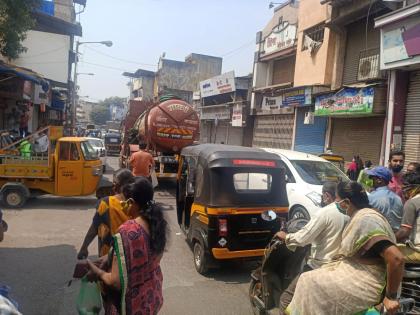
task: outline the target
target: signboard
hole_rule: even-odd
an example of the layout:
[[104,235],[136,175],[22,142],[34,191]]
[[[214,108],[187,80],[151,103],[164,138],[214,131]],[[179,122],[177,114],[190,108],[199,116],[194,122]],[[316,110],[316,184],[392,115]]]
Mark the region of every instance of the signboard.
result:
[[202,108],[201,110],[200,119],[203,120],[228,120],[231,118],[230,109],[226,107],[222,107],[224,108],[216,108],[218,109],[212,108],[206,109]]
[[380,69],[384,70],[407,66],[420,63],[420,23],[418,17],[413,17],[413,18],[394,23],[384,26],[381,30],[381,64]]
[[273,110],[280,109],[282,106],[282,102],[283,98],[280,94],[280,96],[272,97],[263,97],[262,106],[262,110]]
[[308,87],[306,88],[298,89],[286,92],[283,95],[283,104],[282,102],[283,107],[297,107],[307,105],[311,105],[312,103],[312,96],[311,89],[312,88]]
[[34,93],[34,103],[37,104],[44,104],[49,105],[50,103],[51,94],[51,90],[50,90],[46,92],[43,89],[41,85],[35,84]]
[[234,105],[232,113],[232,126],[235,127],[242,127],[242,105],[238,104]]
[[374,94],[374,87],[366,87],[364,88],[345,88],[335,93],[324,94],[316,97],[315,106],[315,115],[319,116],[350,115],[355,114],[372,114]]
[[261,51],[261,55],[268,55],[288,48],[292,47],[296,44],[297,40],[297,25],[291,24],[286,21],[280,24],[276,27],[273,30],[264,40],[263,47],[263,51]]
[[200,90],[202,98],[216,95],[228,93],[232,92],[236,90],[235,83],[235,78],[234,71],[231,71],[204,81],[200,81]]

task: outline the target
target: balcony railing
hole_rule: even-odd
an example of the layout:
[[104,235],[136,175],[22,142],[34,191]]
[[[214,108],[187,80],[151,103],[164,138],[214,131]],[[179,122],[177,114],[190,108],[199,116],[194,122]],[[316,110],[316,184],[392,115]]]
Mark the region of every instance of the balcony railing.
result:
[[380,68],[380,52],[379,48],[374,48],[372,49],[364,50],[359,53],[359,59],[358,70],[357,81],[366,81],[374,79],[378,79],[383,77]]

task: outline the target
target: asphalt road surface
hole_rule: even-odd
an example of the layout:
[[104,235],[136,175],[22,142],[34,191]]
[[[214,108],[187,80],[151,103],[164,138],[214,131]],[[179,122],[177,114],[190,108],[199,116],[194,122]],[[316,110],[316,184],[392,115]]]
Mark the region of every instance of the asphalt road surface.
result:
[[[9,230],[5,235],[5,239],[0,245],[0,284],[11,286],[13,298],[20,304],[20,309],[24,315],[70,315],[77,314],[75,306],[79,287],[77,280],[68,286],[68,282],[71,278],[76,260],[76,255],[93,216],[96,201],[95,197],[71,198],[47,196],[29,200],[22,210],[4,210],[4,219],[9,223]],[[201,276],[195,271],[191,251],[177,224],[174,195],[175,191],[174,183],[166,182],[156,192],[155,199],[165,204],[166,216],[170,223],[170,243],[161,263],[164,277],[164,305],[160,313],[169,315],[186,314],[251,314],[248,296],[248,287],[251,270],[255,267],[255,263],[236,262],[225,265],[220,269],[212,271],[208,277]],[[117,158],[109,158],[107,176],[112,176],[112,171],[117,168]],[[95,240],[89,248],[92,257],[98,252]]]

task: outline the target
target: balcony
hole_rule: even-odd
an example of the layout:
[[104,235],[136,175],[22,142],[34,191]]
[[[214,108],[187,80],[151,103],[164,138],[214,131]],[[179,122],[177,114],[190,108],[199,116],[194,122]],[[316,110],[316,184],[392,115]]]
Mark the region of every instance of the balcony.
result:
[[366,81],[378,79],[382,79],[384,78],[383,74],[380,70],[380,52],[379,48],[364,50],[359,53],[359,58],[357,78],[358,81]]

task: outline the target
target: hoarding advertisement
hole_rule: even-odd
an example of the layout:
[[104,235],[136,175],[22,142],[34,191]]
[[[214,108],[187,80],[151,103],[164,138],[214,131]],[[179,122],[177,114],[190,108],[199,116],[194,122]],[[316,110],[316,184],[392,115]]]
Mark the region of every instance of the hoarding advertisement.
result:
[[291,91],[285,92],[283,95],[282,107],[297,107],[307,105],[311,105],[311,89],[309,88],[305,88],[303,89],[299,89]]
[[316,97],[315,104],[315,115],[318,116],[350,115],[357,114],[371,114],[372,112],[374,96],[374,87],[366,87],[364,88],[345,88],[335,93],[330,93],[322,95]]

